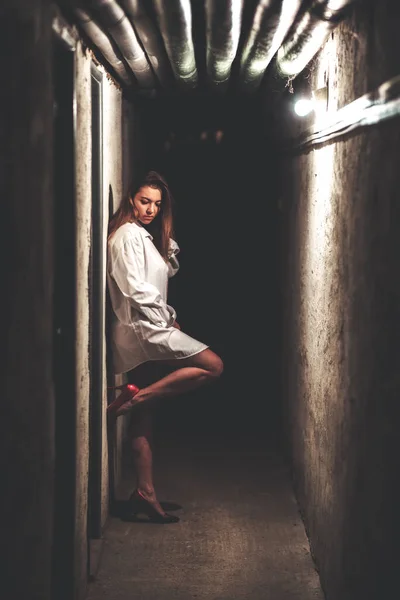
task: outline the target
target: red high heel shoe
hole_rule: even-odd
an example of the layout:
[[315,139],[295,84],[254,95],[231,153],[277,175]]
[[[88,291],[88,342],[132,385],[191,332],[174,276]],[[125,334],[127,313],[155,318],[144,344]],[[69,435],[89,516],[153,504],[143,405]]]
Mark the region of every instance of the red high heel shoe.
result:
[[122,385],[108,388],[109,389],[118,390],[122,390],[120,394],[107,406],[107,416],[110,418],[116,418],[118,409],[124,404],[129,401],[139,392],[139,388],[133,384],[126,384]]

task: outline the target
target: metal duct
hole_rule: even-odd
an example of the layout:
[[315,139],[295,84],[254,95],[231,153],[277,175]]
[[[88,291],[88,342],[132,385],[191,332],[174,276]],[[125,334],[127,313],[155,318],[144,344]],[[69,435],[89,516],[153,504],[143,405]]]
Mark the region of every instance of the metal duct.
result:
[[127,70],[121,58],[117,53],[112,43],[108,37],[86,11],[80,8],[73,10],[78,24],[95,46],[101,53],[111,66],[122,83],[128,87],[134,87],[135,83],[133,77]]
[[237,52],[239,42],[243,10],[243,0],[206,0],[205,9],[206,14],[207,68],[207,74],[212,85],[215,89],[224,90],[228,83],[231,71],[232,64]]
[[140,0],[119,0],[128,16],[144,48],[148,58],[158,79],[163,87],[168,88],[173,84],[174,80],[170,63],[163,44],[161,36],[157,28],[152,21],[143,8]]
[[196,87],[198,80],[198,74],[195,57],[194,46],[192,35],[192,14],[190,0],[154,0],[153,4],[156,13],[159,26],[166,50],[170,60],[171,66],[178,83],[188,87]]
[[254,92],[261,82],[265,71],[276,53],[294,22],[300,7],[302,0],[261,0],[256,8],[251,29],[243,48],[240,67],[239,84],[244,91]]
[[315,0],[310,8],[301,18],[280,48],[277,54],[277,66],[278,70],[283,76],[292,77],[296,76],[303,70],[322,47],[330,33],[345,16],[347,7],[355,1],[353,0]]
[[154,90],[157,86],[157,81],[143,49],[138,39],[131,23],[121,6],[115,0],[90,0],[89,5],[105,31],[113,38],[126,62],[132,70],[138,82],[140,88],[147,90]]

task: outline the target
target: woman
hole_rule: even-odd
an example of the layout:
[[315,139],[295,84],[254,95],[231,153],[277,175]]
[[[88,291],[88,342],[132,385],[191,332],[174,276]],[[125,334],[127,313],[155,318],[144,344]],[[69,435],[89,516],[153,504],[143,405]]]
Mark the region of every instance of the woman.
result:
[[132,515],[143,511],[154,521],[162,523],[178,522],[179,518],[164,512],[156,496],[152,477],[151,420],[148,409],[153,401],[184,393],[216,380],[223,372],[223,361],[206,345],[181,331],[176,318],[176,311],[167,303],[168,279],[180,269],[177,257],[180,248],[174,239],[173,227],[172,200],[169,188],[163,177],[155,171],[150,171],[139,185],[122,203],[109,224],[107,279],[113,313],[112,336],[113,361],[116,374],[127,373],[129,383],[120,387],[123,391],[107,408],[108,417],[113,421],[117,417],[132,412],[132,443],[137,479],[137,486],[130,499]]

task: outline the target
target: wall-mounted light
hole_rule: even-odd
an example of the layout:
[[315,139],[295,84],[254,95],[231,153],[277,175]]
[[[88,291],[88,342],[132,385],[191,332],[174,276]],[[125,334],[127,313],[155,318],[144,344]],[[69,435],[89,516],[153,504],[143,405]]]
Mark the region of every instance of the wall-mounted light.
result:
[[294,106],[294,110],[297,115],[302,117],[306,116],[311,113],[314,109],[314,102],[312,98],[300,98],[295,102]]
[[311,93],[311,97],[307,98],[300,98],[295,102],[294,107],[295,113],[299,116],[303,117],[308,115],[314,111],[317,116],[326,113],[328,104],[328,87],[324,87],[316,90]]

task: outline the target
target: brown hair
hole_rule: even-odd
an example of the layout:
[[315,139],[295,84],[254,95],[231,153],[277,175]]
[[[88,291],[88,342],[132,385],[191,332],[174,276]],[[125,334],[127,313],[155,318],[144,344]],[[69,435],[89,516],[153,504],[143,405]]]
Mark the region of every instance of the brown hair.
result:
[[139,183],[135,185],[131,185],[129,193],[123,198],[119,207],[110,220],[108,232],[108,238],[109,240],[118,228],[128,222],[134,222],[134,216],[133,207],[131,203],[141,187],[148,186],[160,190],[161,194],[161,207],[160,211],[152,223],[145,227],[153,237],[153,241],[156,247],[164,259],[168,261],[169,239],[174,237],[172,204],[173,206],[173,199],[167,183],[163,177],[156,171],[149,171]]

